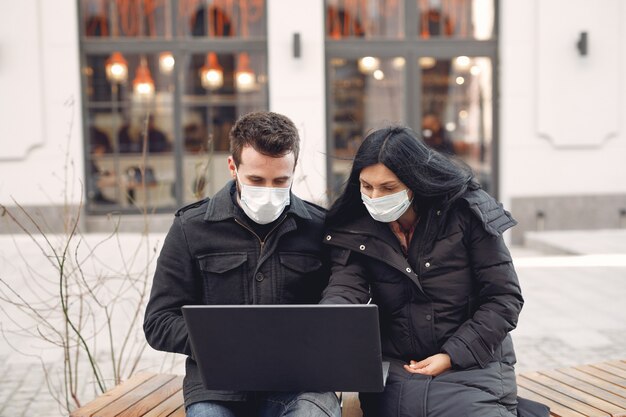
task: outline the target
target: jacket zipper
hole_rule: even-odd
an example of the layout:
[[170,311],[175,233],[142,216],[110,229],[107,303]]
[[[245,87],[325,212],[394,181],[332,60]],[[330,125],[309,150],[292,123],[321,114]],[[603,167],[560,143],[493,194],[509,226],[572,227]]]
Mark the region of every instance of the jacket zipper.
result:
[[247,230],[251,233],[259,240],[260,246],[260,251],[259,258],[260,258],[266,241],[275,230],[283,223],[286,218],[286,216],[284,216],[281,221],[276,224],[267,234],[264,239],[262,239],[249,227],[235,218],[235,222]]
[[[266,235],[264,240],[262,239],[249,227],[235,218],[235,222],[254,235],[258,240],[260,244],[260,248],[259,257],[257,262],[257,266],[255,268],[255,272],[259,264],[258,262],[262,257],[265,242],[274,231],[283,223],[287,216],[284,216],[281,221],[278,222]],[[252,285],[252,302],[254,305],[254,301],[256,298],[256,285]]]
[[[422,273],[421,268],[424,258],[423,258],[427,241],[424,239],[422,239],[418,248],[416,265],[417,269],[416,274],[420,273],[418,274],[418,280]],[[434,330],[434,322],[435,318],[433,312],[431,319],[430,325],[429,327],[432,341],[435,346],[436,344],[436,338]],[[429,227],[432,221],[432,217],[429,217],[426,222],[423,236],[427,238],[428,234]],[[414,351],[416,351],[415,340],[417,336],[413,327],[411,319],[411,328],[414,333],[411,338],[411,342]],[[408,263],[408,257],[407,260]]]
[[[421,275],[421,267],[422,257],[425,245],[425,241],[422,237],[418,243],[417,247],[417,251],[416,268],[412,268],[417,280],[419,280]],[[407,311],[407,316],[411,318],[408,322],[411,336],[409,340],[411,348],[415,353],[417,350],[415,339],[416,339],[416,332],[414,327],[409,303],[406,307]],[[410,241],[407,248],[407,252],[404,257],[406,261],[407,265],[410,265],[409,258],[411,244]],[[429,230],[430,219],[427,219],[424,229],[423,237],[427,236],[428,228]],[[414,234],[413,238],[420,238]]]

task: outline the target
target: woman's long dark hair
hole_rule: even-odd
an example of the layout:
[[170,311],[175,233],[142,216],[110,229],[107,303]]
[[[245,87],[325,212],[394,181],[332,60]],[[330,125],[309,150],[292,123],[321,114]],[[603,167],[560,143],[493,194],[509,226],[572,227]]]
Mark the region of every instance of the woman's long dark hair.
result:
[[469,167],[461,162],[453,160],[431,149],[409,128],[393,126],[374,131],[366,137],[356,153],[348,180],[343,192],[332,206],[327,216],[327,223],[330,227],[344,224],[348,221],[359,217],[367,212],[361,200],[359,177],[362,169],[380,162],[393,172],[414,194],[413,206],[421,218],[433,216],[436,211],[446,212],[452,203],[469,188],[479,188]]

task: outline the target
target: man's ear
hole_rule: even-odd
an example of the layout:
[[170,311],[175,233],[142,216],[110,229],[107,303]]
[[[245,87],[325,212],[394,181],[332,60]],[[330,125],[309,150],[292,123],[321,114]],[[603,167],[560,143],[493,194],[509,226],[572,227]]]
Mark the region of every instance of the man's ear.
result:
[[236,179],[236,165],[232,156],[233,155],[229,156],[227,161],[229,170],[233,179]]

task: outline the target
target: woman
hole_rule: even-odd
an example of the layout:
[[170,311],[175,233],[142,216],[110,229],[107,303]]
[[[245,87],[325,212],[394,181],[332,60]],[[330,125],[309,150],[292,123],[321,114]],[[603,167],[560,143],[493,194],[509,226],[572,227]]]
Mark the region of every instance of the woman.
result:
[[509,332],[515,328],[523,300],[511,257],[502,237],[503,232],[517,223],[510,215],[474,181],[471,171],[429,148],[408,128],[392,127],[373,132],[366,138],[357,152],[346,188],[327,215],[328,231],[325,241],[331,248],[332,275],[322,303],[366,303],[370,300],[379,307],[382,352],[391,363],[389,376],[383,394],[360,394],[364,416],[450,416],[503,417],[516,416],[515,354]]

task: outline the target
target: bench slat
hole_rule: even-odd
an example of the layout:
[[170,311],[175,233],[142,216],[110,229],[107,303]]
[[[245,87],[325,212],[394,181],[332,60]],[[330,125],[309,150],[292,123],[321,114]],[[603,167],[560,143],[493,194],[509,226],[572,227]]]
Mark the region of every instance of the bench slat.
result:
[[614,366],[626,371],[626,361],[615,360],[613,361],[604,362],[612,366]]
[[583,402],[577,400],[567,395],[559,393],[532,380],[527,378],[523,375],[519,375],[517,379],[518,385],[545,397],[549,398],[565,407],[579,412],[589,417],[612,417],[608,413],[597,409]]
[[178,409],[182,409],[182,417],[185,416],[183,392],[182,391],[182,383],[180,389],[174,393],[174,394],[144,415],[144,417],[168,417],[176,415],[175,413]]
[[575,367],[577,369],[601,379],[611,383],[620,386],[618,387],[626,388],[626,379],[605,371],[597,367],[589,365],[584,365]]
[[544,404],[550,408],[550,415],[553,417],[586,417],[585,415],[580,413],[541,395],[527,389],[522,386],[518,385],[518,394],[519,396],[527,399],[536,401]]
[[598,368],[607,372],[615,375],[626,380],[626,370],[624,370],[620,368],[609,363],[607,363],[603,362],[603,363],[592,364],[591,366]]
[[182,377],[175,377],[142,399],[123,411],[122,413],[118,414],[103,415],[102,417],[112,417],[117,416],[122,417],[136,417],[143,416],[150,411],[157,407],[177,392],[182,391]]
[[566,384],[561,380],[555,380],[544,374],[537,372],[524,374],[524,377],[556,392],[558,392],[597,409],[607,413],[612,416],[618,415],[624,408],[607,401],[592,394],[587,393],[579,387],[574,387]]
[[173,413],[168,417],[186,417],[186,414],[184,406],[179,407],[174,413]]
[[95,417],[110,417],[121,416],[128,417],[142,414],[121,414],[125,411],[129,409],[136,404],[142,402],[152,403],[154,401],[151,395],[177,377],[173,375],[161,374],[156,374],[154,378],[149,379],[129,392],[125,395],[117,399],[104,408],[99,411]]
[[[600,398],[619,407],[619,411],[626,409],[626,398],[584,381],[575,378],[563,373],[554,370],[550,371],[541,371],[540,373],[554,380],[585,392],[598,398]],[[622,391],[626,394],[626,390]]]
[[570,376],[578,380],[586,382],[607,392],[626,398],[626,389],[605,380],[584,372],[578,369],[572,368],[562,368],[555,371],[561,374]]
[[135,374],[127,380],[107,391],[77,410],[74,410],[70,415],[70,417],[90,417],[109,404],[133,389],[147,380],[155,377],[155,374],[142,372]]

